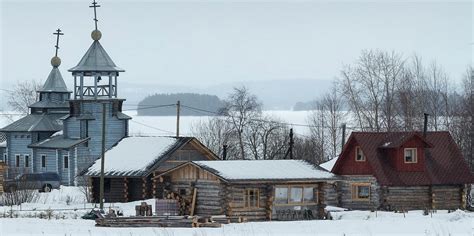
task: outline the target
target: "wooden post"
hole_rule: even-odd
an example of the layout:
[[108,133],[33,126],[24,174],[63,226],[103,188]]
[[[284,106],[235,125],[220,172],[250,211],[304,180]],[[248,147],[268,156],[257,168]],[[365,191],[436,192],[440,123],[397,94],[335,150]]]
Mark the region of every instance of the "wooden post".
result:
[[157,185],[156,172],[153,172],[152,185],[152,193],[154,198],[158,197],[157,196],[156,193]]
[[431,210],[435,210],[436,209],[435,200],[435,194],[433,190],[433,186],[431,186],[429,187],[430,193],[430,206]]
[[124,191],[123,189],[124,197],[124,201],[127,202],[129,201],[128,194],[129,196],[128,191],[128,180],[125,176],[124,181]]
[[462,209],[462,210],[466,209],[467,205],[467,195],[468,189],[467,185],[463,185],[460,187],[461,195],[461,205],[460,209]]
[[179,100],[178,99],[176,106],[177,104],[177,116],[176,131],[176,137],[179,137],[179,133],[180,121],[180,105],[181,105]]
[[318,219],[324,219],[325,215],[325,211],[324,210],[326,206],[325,201],[325,193],[324,188],[325,184],[324,182],[320,182],[319,184],[318,182],[317,192],[318,202]]
[[146,199],[147,195],[147,181],[145,176],[143,179],[142,177],[142,198],[145,199]]
[[196,202],[197,192],[197,188],[194,188],[193,191],[192,203],[191,205],[190,216],[193,216],[194,214]]

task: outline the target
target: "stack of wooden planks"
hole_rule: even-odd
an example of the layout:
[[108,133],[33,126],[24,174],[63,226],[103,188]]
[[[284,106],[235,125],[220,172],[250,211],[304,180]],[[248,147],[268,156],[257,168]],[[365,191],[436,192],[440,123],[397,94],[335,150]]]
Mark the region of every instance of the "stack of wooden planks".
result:
[[238,217],[214,216],[150,216],[146,217],[142,216],[138,216],[136,217],[99,217],[96,221],[96,226],[105,227],[176,227],[180,228],[203,227],[221,227],[222,224],[234,223],[238,223],[245,222],[245,219]]

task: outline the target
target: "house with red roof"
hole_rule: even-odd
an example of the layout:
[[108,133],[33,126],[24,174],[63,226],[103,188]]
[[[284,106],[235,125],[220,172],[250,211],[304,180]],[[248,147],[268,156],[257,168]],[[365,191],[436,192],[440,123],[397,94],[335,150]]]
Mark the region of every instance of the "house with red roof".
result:
[[420,132],[353,132],[350,136],[332,170],[333,173],[342,176],[343,180],[335,188],[338,196],[337,204],[342,207],[353,209],[411,210],[418,209],[462,209],[466,207],[467,194],[470,189],[470,184],[474,183],[474,178],[458,147],[449,132],[428,132],[424,135]]

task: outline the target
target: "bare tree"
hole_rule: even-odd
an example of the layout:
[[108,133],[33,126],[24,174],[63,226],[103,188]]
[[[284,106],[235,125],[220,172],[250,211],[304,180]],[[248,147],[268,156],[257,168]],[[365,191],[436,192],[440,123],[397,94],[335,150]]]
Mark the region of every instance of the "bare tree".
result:
[[40,89],[41,85],[37,82],[33,80],[29,81],[25,81],[19,82],[15,85],[13,92],[10,92],[8,99],[8,104],[13,110],[25,115],[29,113],[29,109],[28,106],[39,100],[38,99],[39,94],[36,91]]
[[250,93],[246,87],[241,87],[239,88],[234,88],[234,90],[224,101],[225,106],[221,109],[220,113],[226,117],[228,121],[232,124],[232,128],[237,138],[240,152],[240,159],[246,159],[245,141],[244,132],[247,127],[252,121],[252,119],[257,118],[261,116],[261,110],[262,104],[258,100],[256,96]]
[[288,146],[289,135],[289,127],[280,120],[269,116],[265,116],[259,119],[254,119],[249,125],[245,132],[245,136],[247,141],[248,148],[253,159],[280,159],[284,157],[286,151]]
[[390,53],[377,50],[371,50],[367,51],[363,51],[354,67],[346,66],[343,70],[341,84],[343,89],[343,93],[347,99],[352,111],[356,114],[356,117],[360,126],[369,130],[380,131],[384,130],[391,131],[397,128],[396,98],[396,87],[403,75],[404,62],[399,54],[392,52]]
[[221,156],[223,152],[223,146],[227,144],[227,155],[230,157],[236,156],[238,152],[238,141],[233,134],[232,126],[225,118],[219,117],[214,117],[207,120],[202,120],[198,122],[192,124],[191,133],[196,137],[206,146],[216,154]]

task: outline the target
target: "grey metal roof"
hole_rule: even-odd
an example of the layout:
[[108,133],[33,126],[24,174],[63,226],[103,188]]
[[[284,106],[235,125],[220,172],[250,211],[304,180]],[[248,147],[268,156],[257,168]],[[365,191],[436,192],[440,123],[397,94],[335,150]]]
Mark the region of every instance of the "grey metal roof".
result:
[[0,132],[0,142],[2,142],[6,141],[6,134],[4,132]]
[[98,41],[94,41],[86,53],[82,58],[78,64],[78,65],[68,70],[71,72],[123,72],[126,71],[116,66],[115,64],[102,46]]
[[42,100],[44,101],[39,101],[30,105],[29,107],[32,108],[64,108],[68,109],[69,107],[69,102],[67,101],[60,102],[48,101]]
[[131,119],[133,118],[121,112],[117,112],[117,118],[120,120],[126,120]]
[[33,148],[57,149],[68,149],[84,142],[88,141],[91,138],[77,139],[66,138],[62,135],[57,135],[33,144],[28,145],[28,147]]
[[63,114],[30,114],[16,121],[1,129],[0,131],[5,132],[25,132],[46,131],[58,131],[62,129],[62,123],[58,120],[65,115]]
[[38,92],[52,92],[65,93],[69,93],[72,91],[68,91],[67,87],[58,68],[59,67],[53,67],[48,77],[43,86]]

